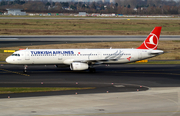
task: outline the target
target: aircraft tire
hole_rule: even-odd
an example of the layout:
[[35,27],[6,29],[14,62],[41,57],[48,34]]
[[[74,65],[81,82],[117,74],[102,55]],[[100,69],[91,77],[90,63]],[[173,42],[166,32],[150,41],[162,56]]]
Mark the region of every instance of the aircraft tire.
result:
[[89,72],[91,73],[95,73],[96,72],[95,68],[89,68]]
[[24,68],[23,73],[25,73],[26,75],[27,71],[26,68],[25,70]]

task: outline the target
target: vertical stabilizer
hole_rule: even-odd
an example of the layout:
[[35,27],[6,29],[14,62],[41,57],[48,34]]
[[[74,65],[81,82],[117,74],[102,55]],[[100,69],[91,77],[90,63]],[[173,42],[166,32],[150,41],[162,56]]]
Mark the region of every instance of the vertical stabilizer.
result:
[[160,37],[161,29],[163,27],[155,27],[153,30],[146,39],[141,45],[142,46],[140,46],[136,49],[151,49],[156,50],[158,45],[159,37]]

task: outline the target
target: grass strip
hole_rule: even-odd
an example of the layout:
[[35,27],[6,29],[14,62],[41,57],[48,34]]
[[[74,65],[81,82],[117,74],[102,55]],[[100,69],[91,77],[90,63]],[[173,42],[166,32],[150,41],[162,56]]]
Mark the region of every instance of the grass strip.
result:
[[23,93],[38,92],[44,92],[57,91],[61,91],[76,90],[82,90],[91,89],[95,89],[95,87],[0,87],[0,94],[16,93]]
[[179,20],[139,20],[131,20],[129,21],[125,19],[123,20],[116,20],[100,19],[102,20],[94,19],[75,19],[71,20],[61,19],[62,20],[56,19],[15,19],[17,20],[11,19],[1,19],[0,26],[0,35],[148,35],[152,30],[155,26],[163,26],[162,30],[161,35],[179,35],[180,31],[179,28],[179,24],[180,26]]

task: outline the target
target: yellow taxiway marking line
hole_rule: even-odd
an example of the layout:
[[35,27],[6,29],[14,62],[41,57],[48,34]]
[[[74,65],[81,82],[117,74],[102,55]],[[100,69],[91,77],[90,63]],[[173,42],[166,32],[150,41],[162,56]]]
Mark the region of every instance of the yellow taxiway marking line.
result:
[[0,69],[2,71],[9,72],[7,73],[12,73],[25,76],[30,76],[30,75],[17,72],[4,69]]

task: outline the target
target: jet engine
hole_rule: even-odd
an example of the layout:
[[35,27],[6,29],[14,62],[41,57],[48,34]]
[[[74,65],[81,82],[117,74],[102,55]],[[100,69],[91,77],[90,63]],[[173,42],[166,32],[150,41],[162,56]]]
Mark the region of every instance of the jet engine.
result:
[[87,65],[89,64],[77,62],[74,62],[70,64],[70,69],[73,70],[84,70],[88,69],[89,66]]

